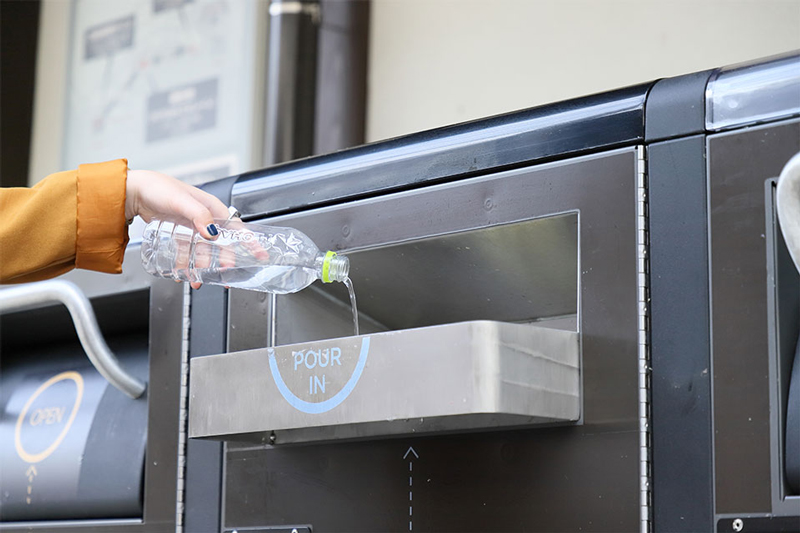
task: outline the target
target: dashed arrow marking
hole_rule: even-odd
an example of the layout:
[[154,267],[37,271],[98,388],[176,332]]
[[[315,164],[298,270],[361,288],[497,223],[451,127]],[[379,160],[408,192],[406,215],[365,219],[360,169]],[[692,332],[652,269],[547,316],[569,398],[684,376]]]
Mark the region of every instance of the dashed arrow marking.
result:
[[409,457],[409,453],[413,455],[409,460],[409,527],[409,531],[413,531],[413,503],[413,458],[419,458],[419,456],[415,450],[410,446],[406,452],[403,457],[404,460]]
[[28,496],[26,496],[26,504],[31,504],[32,482],[34,478],[38,473],[35,465],[30,465],[26,472],[26,475],[30,484],[27,487],[27,492]]

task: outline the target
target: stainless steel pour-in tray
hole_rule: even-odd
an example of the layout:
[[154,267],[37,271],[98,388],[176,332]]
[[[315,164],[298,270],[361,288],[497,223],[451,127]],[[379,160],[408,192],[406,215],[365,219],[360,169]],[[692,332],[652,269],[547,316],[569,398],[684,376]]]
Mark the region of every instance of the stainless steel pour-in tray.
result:
[[579,420],[581,404],[580,397],[579,338],[578,333],[543,327],[487,321],[467,322],[343,338],[195,358],[191,360],[189,423],[189,437],[288,443],[401,434],[568,422]]

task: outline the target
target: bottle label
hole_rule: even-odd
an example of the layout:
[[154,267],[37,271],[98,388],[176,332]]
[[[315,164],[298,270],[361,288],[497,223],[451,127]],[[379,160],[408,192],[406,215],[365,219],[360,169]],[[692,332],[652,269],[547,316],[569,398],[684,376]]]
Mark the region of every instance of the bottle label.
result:
[[259,233],[244,229],[239,229],[225,228],[217,225],[218,230],[220,235],[216,242],[220,245],[227,243],[241,243],[260,246],[264,251],[279,252],[283,255],[288,254],[298,254],[302,251],[303,241],[291,232],[287,233]]

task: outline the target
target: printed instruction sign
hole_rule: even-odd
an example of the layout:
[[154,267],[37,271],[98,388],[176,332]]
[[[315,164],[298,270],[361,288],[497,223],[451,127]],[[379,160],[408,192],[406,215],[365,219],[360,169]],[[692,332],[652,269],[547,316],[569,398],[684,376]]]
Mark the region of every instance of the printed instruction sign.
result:
[[215,127],[218,105],[218,79],[211,79],[200,82],[182,86],[151,95],[148,100],[147,125],[147,142],[153,142],[168,138],[175,137]]

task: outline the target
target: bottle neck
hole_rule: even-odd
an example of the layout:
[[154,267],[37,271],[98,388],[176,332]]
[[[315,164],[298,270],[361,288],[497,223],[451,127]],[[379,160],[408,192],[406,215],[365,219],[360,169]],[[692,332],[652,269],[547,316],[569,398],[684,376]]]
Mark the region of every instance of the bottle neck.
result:
[[333,281],[342,282],[349,277],[349,259],[345,256],[339,255],[332,251],[328,251],[317,255],[315,259],[315,268],[317,273],[317,277],[325,283],[335,282]]

